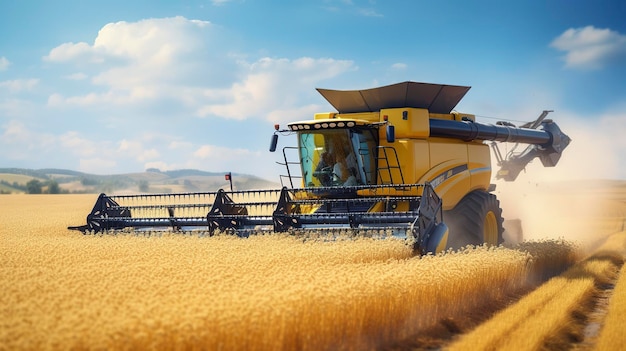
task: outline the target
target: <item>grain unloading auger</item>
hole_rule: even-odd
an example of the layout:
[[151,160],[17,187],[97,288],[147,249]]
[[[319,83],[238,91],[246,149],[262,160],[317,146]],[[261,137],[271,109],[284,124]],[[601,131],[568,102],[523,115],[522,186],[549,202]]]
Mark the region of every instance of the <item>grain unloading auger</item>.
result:
[[[485,141],[511,142],[529,144],[523,152],[502,157],[497,145],[492,144],[500,169],[496,177],[512,182],[529,162],[538,157],[546,167],[555,166],[570,140],[553,121],[545,119],[547,110],[536,121],[517,127],[505,121],[490,125],[475,122],[475,116],[452,111],[470,87],[410,82],[405,82],[373,89],[350,91],[318,90],[338,112],[316,114],[312,120],[291,123],[282,131],[277,125],[269,151],[275,151],[279,134],[297,134],[297,147],[283,147],[284,164],[288,172],[280,180],[288,179],[288,187],[277,190],[224,191],[181,194],[156,194],[113,196],[100,195],[84,226],[71,228],[87,231],[117,230],[127,228],[170,228],[177,230],[199,228],[212,233],[219,231],[245,236],[254,231],[295,232],[313,230],[321,234],[341,232],[378,235],[383,233],[406,237],[418,253],[438,252],[447,247],[455,248],[468,244],[502,244],[503,221],[498,200],[492,192],[490,150]],[[289,161],[290,152],[295,153],[297,161]]]

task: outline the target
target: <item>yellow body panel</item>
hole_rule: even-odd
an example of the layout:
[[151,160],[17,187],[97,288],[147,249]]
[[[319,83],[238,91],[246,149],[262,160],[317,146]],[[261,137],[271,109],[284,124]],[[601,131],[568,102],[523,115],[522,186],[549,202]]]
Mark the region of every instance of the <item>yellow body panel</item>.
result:
[[379,112],[383,120],[387,117],[388,122],[395,126],[396,130],[396,138],[424,138],[428,137],[430,131],[428,110],[424,109],[410,108],[404,109],[383,109]]
[[[489,146],[479,141],[466,142],[458,139],[429,137],[429,119],[433,118],[450,120],[475,119],[473,115],[461,113],[441,114],[429,114],[426,109],[401,108],[381,110],[381,122],[387,115],[389,123],[395,127],[396,140],[392,143],[387,143],[385,128],[379,128],[379,138],[381,146],[393,147],[397,153],[404,182],[409,184],[430,182],[443,201],[443,210],[449,210],[455,207],[462,198],[472,190],[481,189],[486,190],[490,187],[491,173],[491,162]],[[398,183],[400,178],[400,171],[393,168],[391,172],[394,183]],[[403,120],[403,111],[407,111],[407,120]],[[382,177],[385,183],[390,180]]]
[[491,159],[489,146],[483,143],[468,143],[468,163],[471,176],[471,180],[470,191],[478,189],[488,190],[491,179]]

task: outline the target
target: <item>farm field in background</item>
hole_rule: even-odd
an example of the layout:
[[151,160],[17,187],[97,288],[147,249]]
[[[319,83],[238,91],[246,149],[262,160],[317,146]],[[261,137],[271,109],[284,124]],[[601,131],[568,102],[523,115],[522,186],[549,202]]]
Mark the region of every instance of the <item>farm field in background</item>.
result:
[[[620,270],[626,250],[625,216],[626,182],[608,182],[594,189],[575,186],[595,195],[593,201],[572,201],[563,185],[552,187],[545,200],[561,201],[550,223],[574,221],[587,232],[580,244],[569,243],[567,230],[511,248],[472,248],[435,257],[414,258],[401,240],[326,240],[275,235],[255,236],[244,240],[227,236],[205,237],[194,235],[83,235],[64,228],[83,223],[97,196],[91,195],[0,195],[0,290],[0,349],[14,350],[86,348],[91,349],[256,349],[260,350],[418,348],[433,345],[464,349],[463,345],[489,349],[518,349],[557,348],[573,344],[602,345],[603,351],[623,344],[625,274]],[[611,298],[606,300],[606,314],[597,333],[584,332],[600,290],[610,290]],[[584,212],[590,203],[598,206]]]
[[[162,171],[152,168],[144,172],[112,175],[97,175],[62,169],[42,169],[38,170],[14,168],[0,168],[0,194],[40,193],[63,194],[81,194],[86,193],[97,194],[103,192],[108,194],[135,193],[163,193],[182,192],[215,191],[221,188],[227,189],[230,183],[224,179],[224,173],[207,172],[193,169],[169,171]],[[238,188],[276,188],[280,185],[251,175],[233,173],[233,187]],[[35,181],[36,185],[30,186],[30,181]],[[55,187],[51,192],[51,184]]]

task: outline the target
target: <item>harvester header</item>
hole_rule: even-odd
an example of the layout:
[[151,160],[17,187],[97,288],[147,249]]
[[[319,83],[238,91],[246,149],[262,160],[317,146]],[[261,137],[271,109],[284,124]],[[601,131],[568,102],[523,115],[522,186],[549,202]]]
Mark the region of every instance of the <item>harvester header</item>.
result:
[[[353,233],[404,237],[419,254],[439,252],[447,247],[455,248],[468,244],[500,244],[502,240],[502,218],[498,200],[493,193],[490,147],[484,141],[491,141],[500,170],[495,176],[512,182],[531,160],[538,157],[547,168],[556,165],[570,140],[553,121],[544,119],[550,111],[544,111],[538,119],[520,126],[501,121],[494,125],[477,123],[474,115],[452,111],[471,87],[411,82],[405,82],[371,89],[346,91],[317,89],[337,111],[314,114],[312,119],[289,123],[284,131],[277,126],[269,151],[276,151],[279,134],[297,134],[297,146],[282,148],[287,174],[281,177],[282,189],[268,190],[224,191],[182,194],[154,194],[115,196],[101,195],[87,219],[87,225],[71,228],[86,231],[169,227],[175,230],[201,229],[210,233],[225,232],[245,236],[257,231],[289,232],[294,233],[311,230],[330,234],[349,231]],[[528,144],[522,153],[509,152],[504,159],[495,141]]]

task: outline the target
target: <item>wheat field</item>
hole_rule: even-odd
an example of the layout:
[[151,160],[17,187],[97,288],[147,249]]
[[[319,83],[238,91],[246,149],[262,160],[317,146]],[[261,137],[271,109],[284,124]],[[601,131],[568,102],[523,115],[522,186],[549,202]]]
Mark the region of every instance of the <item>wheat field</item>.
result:
[[[614,292],[607,307],[607,312],[606,319],[597,340],[596,347],[597,350],[617,350],[626,345],[626,335],[624,332],[624,316],[626,316],[626,270],[622,269],[618,280],[615,285]],[[626,231],[613,236],[611,241],[606,244],[615,249],[621,248],[624,257],[626,254]]]
[[[624,319],[626,277],[622,268],[626,257],[626,189],[623,182],[615,182],[608,186],[598,182],[579,184],[575,187],[558,185],[554,191],[529,193],[527,206],[540,205],[526,211],[535,211],[534,221],[537,226],[555,232],[559,230],[570,233],[583,244],[586,257],[563,273],[551,279],[507,308],[499,312],[473,330],[462,335],[445,349],[452,350],[477,349],[482,350],[562,350],[566,349],[589,350],[622,350],[626,342],[623,331]],[[533,196],[540,196],[544,201],[539,203]]]
[[[575,265],[562,274],[553,278],[512,306],[502,311],[470,333],[464,335],[447,349],[451,351],[472,349],[485,350],[532,350],[549,349],[556,350],[567,349],[572,340],[580,342],[584,340],[582,324],[577,322],[575,318],[582,318],[593,309],[592,301],[598,285],[610,283],[616,277],[618,270],[623,263],[623,256],[616,251],[604,251],[594,255]],[[618,350],[621,346],[612,341],[603,350]]]
[[413,338],[444,320],[454,320],[496,301],[503,301],[559,273],[581,259],[581,252],[577,246],[563,240],[550,240],[526,243],[516,249],[479,247],[437,256],[413,257],[404,242],[396,239],[378,240],[369,239],[324,241],[274,234],[241,239],[236,237],[163,234],[82,235],[64,228],[83,222],[95,199],[93,195],[9,195],[0,198],[0,252],[2,265],[0,271],[0,350],[112,349],[322,350],[327,349],[365,350],[385,348],[399,341]]

